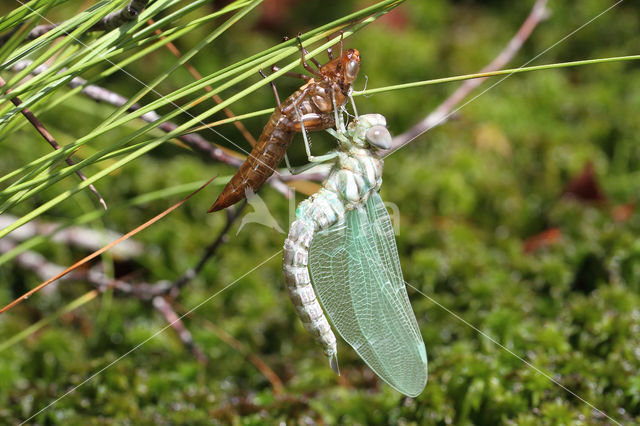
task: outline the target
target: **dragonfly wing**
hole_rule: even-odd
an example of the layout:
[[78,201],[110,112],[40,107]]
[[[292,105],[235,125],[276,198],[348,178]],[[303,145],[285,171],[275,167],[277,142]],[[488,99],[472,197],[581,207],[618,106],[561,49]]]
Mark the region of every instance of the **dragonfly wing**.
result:
[[409,396],[417,396],[424,389],[427,379],[427,360],[425,347],[407,295],[390,218],[378,194],[374,193],[368,199],[366,205],[348,212],[343,221],[315,235],[312,241],[309,254],[309,269],[315,290],[326,312],[338,333],[346,340],[377,375],[398,391]]

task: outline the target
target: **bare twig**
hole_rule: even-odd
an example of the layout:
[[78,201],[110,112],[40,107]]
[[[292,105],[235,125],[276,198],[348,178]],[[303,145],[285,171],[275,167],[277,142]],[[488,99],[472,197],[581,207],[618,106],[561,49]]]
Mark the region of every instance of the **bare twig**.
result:
[[205,250],[201,258],[194,267],[187,270],[181,277],[174,281],[170,292],[175,296],[180,289],[200,272],[206,263],[216,252],[219,247],[228,241],[228,232],[247,204],[246,198],[233,212],[230,209],[226,209],[227,219],[225,226],[221,230],[216,238]]
[[[23,241],[36,236],[51,236],[49,240],[59,244],[78,247],[89,250],[96,250],[103,246],[107,241],[112,241],[120,238],[122,234],[110,230],[98,231],[84,227],[74,226],[63,229],[61,224],[48,222],[32,221],[20,227],[8,234],[7,238],[16,241]],[[129,239],[116,246],[111,250],[111,254],[118,258],[123,258],[127,259],[140,255],[144,250],[143,245],[135,240]],[[1,229],[15,222],[18,218],[8,214],[2,214],[0,217],[0,229]]]
[[110,31],[136,19],[141,12],[147,7],[148,0],[132,0],[122,9],[111,13],[104,17],[97,23],[91,27],[89,31]]
[[[404,133],[396,136],[393,140],[391,149],[388,151],[394,151],[402,147],[429,130],[436,126],[444,123],[450,115],[455,106],[465,98],[472,91],[486,80],[486,78],[479,78],[466,81],[450,96],[424,119],[416,124]],[[548,11],[546,7],[547,0],[537,0],[534,5],[530,13],[517,32],[507,45],[492,62],[482,69],[481,72],[488,72],[498,70],[502,68],[512,59],[532,33],[536,26],[548,16]]]
[[[133,285],[123,281],[110,279],[101,272],[91,268],[84,278],[103,292],[108,285],[124,293],[131,294],[142,300],[151,300],[156,297],[170,293],[175,298],[180,289],[197,275],[202,269],[206,263],[217,251],[220,246],[228,241],[228,232],[247,204],[246,200],[233,211],[226,209],[227,220],[225,225],[214,240],[206,249],[198,263],[173,282],[163,280],[153,284],[141,283]],[[71,272],[72,268],[65,269],[56,265],[49,264],[42,256],[34,252],[26,251],[16,256],[18,262],[31,269],[43,272],[38,274],[43,280],[51,277],[62,278],[66,273]],[[35,225],[28,227],[22,227],[15,237],[19,240],[38,233],[50,233],[50,226],[42,226]],[[114,233],[109,238],[117,237],[113,242],[93,253],[90,257],[95,258],[97,254],[104,252],[108,248],[114,248],[117,242],[123,244],[128,236],[133,235],[135,230],[123,236],[119,236]],[[16,243],[5,239],[0,247],[0,253],[4,253],[14,248]],[[73,236],[80,228],[69,229],[64,241],[77,240],[77,235]],[[81,233],[85,236],[101,239],[107,235],[98,236],[93,230],[91,235],[85,230]],[[77,273],[67,276],[77,280]],[[6,216],[2,215],[0,220]]]
[[[203,155],[205,159],[216,160],[235,167],[239,167],[243,162],[241,158],[230,155],[223,150],[217,147],[197,133],[190,133],[175,137]],[[127,103],[128,99],[114,92],[99,86],[87,83],[85,79],[79,77],[75,77],[69,82],[69,86],[74,88],[82,86],[81,92],[90,98],[98,102],[103,102],[114,106],[119,107]],[[291,190],[279,177],[274,175],[267,181],[271,186],[286,197],[291,198]],[[150,111],[138,117],[146,122],[151,123],[158,121],[161,117],[154,111]],[[168,133],[179,126],[169,121],[158,124],[158,128]],[[13,71],[18,72],[22,70],[33,62],[29,60],[24,60],[16,63],[12,68]],[[47,67],[43,65],[33,70],[31,74],[36,75],[45,71]],[[133,112],[141,108],[139,105],[135,104],[127,109],[128,112]]]
[[[75,271],[71,274],[63,275],[64,268],[60,266],[47,261],[42,255],[27,250],[16,257],[17,263],[28,269],[32,270],[42,279],[52,276],[60,276],[58,281],[79,280],[85,280],[97,288],[95,289],[101,293],[112,287],[119,294],[132,296],[144,301],[151,301],[153,306],[160,312],[175,331],[182,342],[193,354],[200,363],[207,363],[206,355],[196,345],[191,334],[166,298],[166,294],[170,292],[175,296],[186,283],[198,274],[207,261],[227,239],[228,232],[233,224],[247,204],[246,200],[233,211],[227,208],[227,222],[211,245],[206,250],[199,262],[173,283],[162,281],[152,284],[143,283],[131,284],[120,279],[113,279],[105,275],[99,265],[93,266],[85,273]],[[207,326],[213,329],[220,339],[245,356],[267,379],[271,384],[276,395],[282,393],[283,385],[281,380],[276,374],[262,359],[246,350],[241,343],[212,323],[205,320]],[[7,252],[15,247],[14,243],[6,239],[0,241],[0,253]],[[178,305],[180,311],[184,309]]]
[[[152,285],[144,283],[133,285],[119,279],[115,280],[106,276],[99,266],[93,266],[86,274],[76,271],[61,278],[53,284],[55,285],[62,281],[84,280],[95,286],[97,291],[102,293],[109,288],[115,289],[118,293],[133,296],[142,300],[151,301],[154,307],[161,313],[176,332],[181,341],[193,354],[199,362],[206,364],[207,360],[202,351],[196,346],[191,334],[170,305],[161,295],[167,292],[163,285]],[[32,251],[25,251],[16,257],[17,264],[33,272],[42,279],[57,274],[65,268],[50,262],[40,254]],[[12,249],[16,245],[8,240],[0,240],[0,254]]]
[[[103,292],[109,288],[113,288],[117,291],[124,294],[131,295],[139,299],[148,301],[159,295],[166,294],[170,287],[161,282],[157,284],[150,284],[144,283],[132,284],[120,279],[115,280],[109,277],[98,267],[94,266],[86,271],[69,273],[52,282],[51,287],[55,288],[58,283],[64,281],[85,280],[94,286],[98,291]],[[48,261],[45,257],[36,252],[27,250],[21,253],[16,256],[16,263],[26,269],[33,271],[39,278],[44,280],[52,276],[60,275],[65,269],[64,267]],[[7,239],[0,239],[0,254],[8,252],[16,247],[16,243]]]
[[[60,149],[60,146],[40,121],[34,115],[29,108],[23,107],[21,112],[24,116],[51,146],[56,150]],[[106,211],[107,208],[106,203],[101,195],[92,183],[88,187],[96,196],[98,198],[99,202]],[[17,96],[11,98],[11,102],[16,106],[20,106],[22,102]],[[83,182],[86,178],[80,169],[75,172]],[[75,163],[68,157],[64,160],[69,166],[73,166]],[[4,87],[7,83],[0,77],[0,87]],[[6,92],[9,93],[10,89]]]
[[[38,253],[31,251],[26,251],[16,256],[16,263],[29,270],[33,271],[36,275],[42,279],[57,275],[65,269],[62,266],[48,262],[43,256]],[[0,253],[5,253],[13,249],[16,245],[15,243],[7,239],[0,239]],[[68,278],[75,278],[77,275],[69,275]],[[55,286],[58,281],[51,283]]]
[[280,175],[279,177],[281,181],[288,182],[301,181],[301,180],[305,181],[309,181],[320,182],[327,178],[328,174],[328,169],[327,171],[311,172],[304,173],[298,174]]
[[207,364],[207,359],[203,352],[196,345],[191,334],[184,324],[181,319],[176,313],[170,303],[165,300],[162,296],[155,296],[152,301],[153,306],[163,315],[168,323],[175,331],[181,341],[193,354],[198,361],[203,364]]
[[[178,136],[178,139],[204,155],[205,153],[205,158],[219,161],[237,167],[242,164],[243,161],[226,153],[221,149],[217,148],[198,134],[194,133]],[[118,107],[124,105],[128,102],[127,98],[109,90],[93,84],[87,84],[87,80],[79,77],[75,77],[68,83],[71,88],[82,87],[81,92],[90,98],[97,102],[103,102]],[[154,111],[150,111],[138,117],[146,122],[151,123],[158,121],[161,117]],[[163,122],[157,126],[162,130],[168,133],[179,126],[171,122]],[[24,60],[16,63],[11,70],[18,72],[30,65],[33,62],[29,60]],[[37,75],[47,70],[48,66],[42,65],[33,70],[31,74]],[[140,105],[134,104],[126,110],[130,113],[140,109]]]
[[[123,8],[107,15],[94,25],[87,30],[88,32],[97,31],[110,31],[136,19],[139,14],[147,7],[148,0],[132,0]],[[34,27],[25,38],[25,40],[33,40],[45,34],[58,26],[60,24],[42,24]],[[12,33],[0,37],[0,48],[11,37]],[[68,32],[74,31],[70,29]]]
[[36,26],[27,34],[28,35],[24,38],[28,41],[33,40],[45,34],[53,29],[57,27],[58,24],[44,24]]
[[178,202],[146,222],[130,231],[126,234],[114,241],[86,256],[61,272],[56,274],[32,289],[18,297],[11,302],[0,309],[0,314],[4,313],[16,306],[23,301],[27,299],[47,286],[91,261],[121,242],[127,239],[161,219],[179,207],[204,188],[216,178],[213,178],[196,190]]

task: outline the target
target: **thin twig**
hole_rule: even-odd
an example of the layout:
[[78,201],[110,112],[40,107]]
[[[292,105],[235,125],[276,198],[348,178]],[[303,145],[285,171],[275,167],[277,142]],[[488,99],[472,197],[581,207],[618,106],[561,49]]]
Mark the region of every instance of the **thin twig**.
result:
[[136,234],[166,216],[179,207],[204,188],[216,178],[214,177],[199,188],[178,202],[146,222],[130,231],[118,239],[106,245],[100,249],[83,258],[61,272],[48,279],[34,288],[28,291],[0,309],[0,315],[11,309],[52,283],[56,281],[80,267],[86,264],[103,253],[109,250],[114,246]]
[[327,178],[328,174],[328,168],[326,171],[312,172],[303,173],[299,174],[282,174],[278,177],[285,182],[304,181],[308,181],[319,182],[323,181]]
[[[141,300],[150,301],[156,296],[166,294],[170,287],[161,282],[154,284],[143,283],[131,284],[121,279],[113,279],[109,277],[97,266],[93,266],[86,271],[68,273],[50,284],[54,289],[58,283],[66,281],[84,280],[93,285],[98,291],[103,292],[109,288],[113,288],[120,293],[133,296]],[[16,263],[26,269],[33,271],[40,279],[44,280],[52,276],[61,275],[61,272],[65,270],[63,266],[50,262],[42,255],[34,251],[26,250],[15,257]],[[16,243],[7,239],[0,239],[0,254],[8,252],[16,247]]]
[[[203,155],[205,159],[219,161],[234,167],[239,167],[244,161],[240,158],[229,154],[217,147],[197,133],[190,133],[177,136],[175,137]],[[82,86],[82,93],[97,102],[103,102],[114,106],[119,107],[127,103],[128,99],[119,94],[99,86],[91,84],[87,84],[87,80],[79,77],[74,77],[69,83],[70,87],[74,88]],[[271,186],[286,197],[291,198],[291,190],[283,181],[274,175],[267,181]],[[146,122],[151,123],[158,121],[161,117],[154,111],[150,111],[142,114],[139,118]],[[158,125],[158,128],[167,133],[172,131],[179,126],[172,122],[167,121]],[[23,60],[16,63],[12,68],[13,71],[18,72],[29,66],[32,62],[31,60]],[[42,65],[32,71],[31,75],[37,75],[47,70],[48,66]],[[141,108],[138,104],[134,104],[127,109],[127,112],[133,112]]]
[[[7,238],[14,241],[23,241],[38,236],[49,236],[49,241],[68,246],[73,246],[88,250],[96,250],[103,246],[106,241],[112,241],[120,238],[122,234],[109,230],[100,231],[78,226],[73,226],[63,229],[61,224],[52,222],[47,222],[34,220],[20,227],[8,234]],[[129,259],[137,256],[144,252],[144,246],[139,242],[132,239],[129,239],[114,247],[110,252],[114,257],[122,259]],[[0,229],[1,229],[15,222],[18,218],[8,214],[0,214]]]
[[228,232],[247,204],[246,198],[233,212],[229,209],[226,209],[227,219],[225,226],[221,230],[213,242],[208,246],[200,259],[195,266],[185,271],[183,275],[173,282],[171,293],[175,296],[180,289],[192,279],[195,278],[202,269],[206,263],[216,252],[219,247],[228,241]]
[[[394,138],[392,144],[390,151],[395,151],[429,130],[445,122],[456,105],[460,102],[472,91],[486,80],[486,77],[466,81],[450,96],[424,119],[416,124],[408,130]],[[536,26],[548,17],[548,11],[546,7],[547,0],[537,0],[528,16],[514,36],[506,46],[490,64],[483,68],[481,72],[489,72],[498,70],[502,68],[512,59],[532,33]]]
[[148,0],[131,0],[125,7],[120,10],[110,13],[89,29],[89,31],[110,31],[136,19],[141,12],[147,7]]
[[[47,261],[44,257],[38,253],[31,251],[26,251],[16,256],[16,263],[29,270],[33,271],[41,279],[46,279],[49,277],[57,275],[66,268]],[[15,248],[16,243],[6,239],[0,239],[0,253],[5,253]],[[68,275],[69,279],[76,278],[76,275],[72,275]],[[57,280],[53,285],[57,285]]]
[[[29,108],[24,107],[20,110],[23,115],[41,135],[55,150],[60,150],[60,146],[44,126],[35,116]],[[88,187],[96,196],[99,202],[106,211],[108,209],[105,201],[92,183]],[[22,101],[16,96],[11,98],[11,102],[17,107],[21,105]],[[83,182],[87,179],[80,169],[75,172]],[[73,166],[75,163],[68,157],[64,160],[69,166]],[[5,86],[6,82],[0,77],[0,88]],[[11,92],[7,89],[7,93]]]
[[[243,161],[239,158],[229,155],[221,149],[214,146],[197,133],[178,136],[177,138],[199,152],[205,154],[205,158],[219,161],[237,167],[241,165]],[[118,107],[124,105],[128,102],[127,98],[119,94],[99,86],[91,84],[87,84],[87,80],[79,77],[75,77],[68,83],[71,88],[82,87],[81,92],[90,98],[97,102],[103,102]],[[154,111],[150,111],[138,117],[146,122],[151,123],[158,121],[161,117]],[[23,60],[16,63],[12,68],[13,71],[19,72],[31,64],[32,60]],[[168,133],[179,126],[171,122],[164,122],[158,125],[158,128]],[[31,74],[36,75],[46,71],[49,67],[42,65],[33,70]],[[127,109],[127,112],[134,112],[142,108],[138,105],[134,104]]]
[[[148,0],[132,0],[123,8],[107,15],[94,25],[87,30],[88,32],[99,31],[110,31],[136,19],[141,12],[147,7]],[[60,24],[45,24],[36,26],[29,32],[25,38],[28,41],[33,40],[47,33],[58,26]],[[11,37],[12,33],[0,37],[0,47],[5,44],[7,40]],[[66,32],[68,33],[72,32],[73,28]]]
[[203,352],[196,345],[191,334],[184,324],[181,319],[176,313],[170,303],[161,296],[153,297],[152,303],[154,307],[163,315],[167,322],[175,331],[181,341],[193,354],[198,361],[203,364],[207,364],[207,359]]
[[[153,306],[160,312],[174,329],[182,342],[193,354],[200,363],[206,363],[207,359],[203,352],[196,345],[191,334],[171,305],[162,295],[167,293],[162,284],[154,284],[140,283],[133,285],[119,279],[113,279],[106,276],[99,266],[93,266],[86,274],[78,273],[71,274],[61,277],[59,281],[84,280],[93,285],[99,293],[104,293],[107,289],[112,288],[119,294],[125,296],[132,296],[145,301],[151,301]],[[198,317],[224,342],[247,358],[267,379],[271,384],[276,395],[281,394],[283,390],[282,381],[272,369],[260,358],[246,349],[242,344],[230,335],[207,319]],[[27,250],[16,258],[18,264],[27,269],[32,271],[42,279],[64,269],[62,266],[49,262],[40,254]],[[7,252],[13,248],[14,244],[7,240],[0,240],[0,253]],[[178,304],[178,310],[185,311],[183,307]],[[194,316],[191,312],[188,316]]]
[[[93,285],[99,293],[104,293],[107,289],[112,288],[120,294],[135,297],[142,300],[151,301],[153,306],[161,313],[176,332],[181,341],[193,354],[200,363],[207,364],[207,358],[195,343],[191,334],[170,305],[162,296],[167,291],[160,285],[152,285],[144,283],[133,285],[119,279],[113,279],[105,275],[99,266],[94,266],[85,274],[77,271],[60,278],[55,284],[62,281],[83,280]],[[42,279],[57,274],[65,268],[48,261],[45,257],[33,251],[25,251],[16,257],[17,264],[33,272]],[[15,244],[7,240],[0,240],[0,253],[4,253],[14,248]]]

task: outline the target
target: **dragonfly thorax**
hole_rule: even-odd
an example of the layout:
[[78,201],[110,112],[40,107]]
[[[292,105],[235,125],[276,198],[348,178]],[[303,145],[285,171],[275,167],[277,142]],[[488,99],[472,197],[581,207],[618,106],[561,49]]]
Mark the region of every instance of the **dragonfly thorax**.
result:
[[361,148],[353,147],[347,152],[340,152],[335,168],[328,178],[325,184],[326,189],[333,192],[348,206],[364,202],[372,191],[379,189],[382,181],[383,160],[371,155],[371,152]]

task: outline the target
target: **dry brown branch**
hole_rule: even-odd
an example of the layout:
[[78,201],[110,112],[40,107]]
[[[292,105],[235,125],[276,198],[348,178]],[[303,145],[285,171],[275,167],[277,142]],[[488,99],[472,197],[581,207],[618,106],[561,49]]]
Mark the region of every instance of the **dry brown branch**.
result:
[[[41,254],[31,251],[26,251],[16,256],[16,263],[25,269],[33,271],[40,279],[45,279],[57,275],[64,270],[64,267],[48,262]],[[0,239],[0,253],[5,253],[11,250],[16,246],[15,242],[9,240],[5,238],[6,239]],[[54,286],[58,282],[53,282]],[[75,274],[73,277],[69,276],[71,278],[75,278]]]
[[[205,250],[201,258],[194,267],[188,270],[172,283],[166,280],[160,281],[154,284],[141,283],[136,285],[116,280],[115,282],[98,270],[91,268],[84,278],[102,290],[108,285],[124,293],[131,294],[140,299],[147,300],[169,293],[175,298],[178,294],[180,289],[198,274],[207,262],[228,239],[228,233],[234,223],[239,217],[246,205],[246,200],[232,211],[230,209],[226,210],[227,218],[225,225],[214,240]],[[115,233],[103,234],[77,227],[67,229],[65,234],[59,235],[59,240],[68,243],[77,243],[84,247],[93,249],[85,240],[92,240],[101,247],[99,253],[105,252],[105,247],[115,247],[117,242],[122,245],[128,236],[133,235],[133,231],[123,236]],[[43,280],[53,276],[61,275],[66,270],[62,267],[50,265],[42,256],[34,252],[26,251],[16,256],[19,262],[30,269],[46,271],[49,273],[37,273]],[[22,227],[12,236],[16,239],[27,238],[41,233],[48,234],[55,225],[45,225],[32,223],[28,226]],[[6,243],[0,247],[0,254],[15,248],[15,243],[5,239]],[[113,242],[102,248],[101,240],[105,238],[113,239]],[[12,220],[4,215],[1,215],[0,220]],[[140,252],[140,247],[135,246],[136,251]],[[96,254],[94,251],[91,258],[95,258]],[[76,273],[71,277],[76,278]],[[27,257],[19,258],[23,255]],[[26,258],[28,262],[23,262]]]
[[[238,167],[243,163],[242,159],[228,154],[223,150],[217,147],[197,133],[190,133],[177,136],[176,138],[203,155],[205,159],[219,161],[232,166]],[[68,83],[71,88],[82,87],[81,92],[90,98],[97,102],[103,102],[118,107],[122,106],[128,102],[127,98],[105,88],[92,84],[88,84],[87,80],[79,77],[75,77]],[[290,198],[292,191],[279,177],[274,175],[267,181],[271,186],[287,198]],[[150,111],[142,114],[139,118],[148,123],[153,123],[158,121],[161,117],[154,111]],[[169,121],[158,124],[158,128],[168,133],[176,129],[179,126]],[[16,63],[11,69],[17,73],[33,63],[29,60],[24,60]],[[47,67],[43,65],[36,68],[31,74],[36,75],[45,71]],[[127,109],[128,112],[133,112],[141,108],[139,105],[135,104]]]
[[[444,123],[449,117],[457,104],[459,104],[472,91],[488,78],[478,78],[465,81],[457,90],[424,119],[413,126],[408,130],[394,138],[392,144],[390,151],[394,151],[402,147],[421,135],[434,127]],[[501,69],[512,59],[532,33],[536,26],[548,17],[548,11],[546,7],[547,0],[537,0],[528,16],[519,29],[503,50],[484,68],[479,72],[486,72],[495,71]]]
[[[38,120],[29,108],[24,107],[20,110],[23,115],[49,144],[56,150],[61,148],[54,138],[41,122]],[[92,183],[88,187],[96,196],[98,198],[99,202],[106,211],[107,208],[106,203],[101,195]],[[11,102],[17,107],[21,105],[22,101],[16,96],[11,98]],[[87,179],[80,170],[77,170],[76,173],[83,182]],[[75,163],[68,157],[64,160],[69,166],[73,166]],[[5,86],[6,82],[0,77],[0,88]],[[9,93],[10,89],[6,92]]]
[[0,315],[8,311],[44,288],[68,274],[87,264],[91,261],[118,244],[150,226],[163,218],[179,207],[211,183],[216,178],[212,178],[199,188],[181,200],[159,214],[148,220],[141,225],[135,228],[116,240],[106,245],[81,259],[69,267],[49,278],[45,281],[18,297],[11,302],[0,309]]
[[[223,243],[227,241],[227,233],[246,205],[246,200],[232,212],[227,208],[227,222],[211,245],[207,247],[202,257],[195,267],[190,269],[173,283],[162,281],[152,284],[143,283],[131,284],[121,279],[113,279],[105,275],[99,264],[89,268],[86,273],[76,270],[64,276],[65,268],[48,261],[40,254],[30,251],[25,251],[16,256],[16,263],[36,273],[43,281],[52,276],[60,278],[49,283],[56,285],[61,281],[76,280],[84,280],[95,286],[98,291],[103,292],[112,287],[117,293],[136,297],[141,300],[151,301],[153,306],[162,314],[184,344],[194,355],[199,362],[207,363],[206,357],[196,345],[190,333],[165,297],[168,292],[174,297],[178,295],[181,288],[198,274],[208,259],[212,257]],[[251,360],[260,370],[270,374],[268,378],[278,390],[282,387],[282,383],[272,370],[259,360]],[[0,241],[0,253],[4,253],[15,248],[15,243],[6,239]],[[37,230],[29,230],[33,233]]]
[[[86,281],[94,286],[101,293],[112,287],[118,294],[135,297],[142,300],[151,301],[153,306],[160,312],[175,331],[182,342],[193,354],[199,362],[204,364],[208,361],[203,353],[194,342],[191,334],[167,301],[160,295],[166,293],[167,289],[161,285],[151,285],[144,283],[133,285],[119,279],[111,279],[100,270],[100,265],[95,265],[86,274],[76,271],[63,277],[47,289],[55,289],[56,285],[63,281]],[[64,271],[64,267],[48,261],[40,254],[30,251],[26,251],[16,256],[16,263],[24,268],[34,272],[41,280]],[[15,244],[5,239],[0,241],[0,253],[4,253],[14,248]]]
[[196,276],[202,269],[206,263],[216,252],[220,246],[228,241],[228,232],[247,204],[246,198],[242,203],[233,210],[229,209],[225,210],[227,217],[225,225],[214,240],[205,250],[205,251],[195,266],[185,271],[183,275],[176,280],[171,287],[171,294],[175,297],[181,288]]
[[161,296],[155,296],[152,301],[153,306],[162,314],[168,323],[175,331],[182,343],[191,351],[194,356],[201,364],[207,364],[207,359],[203,352],[196,345],[191,334],[184,324],[179,316],[175,312],[170,303]]
[[[86,271],[74,271],[61,277],[57,280],[52,282],[48,289],[55,288],[58,283],[66,281],[84,280],[93,285],[98,291],[103,292],[108,288],[114,288],[117,292],[133,296],[142,300],[152,300],[152,298],[167,292],[170,287],[162,282],[155,284],[140,283],[133,285],[121,279],[113,279],[105,275],[99,264],[90,268]],[[45,280],[52,276],[56,276],[66,269],[63,266],[50,262],[43,256],[36,252],[27,250],[15,256],[16,264],[35,273],[40,279]],[[6,239],[0,239],[0,253],[5,253],[15,248],[16,246],[15,242]]]
[[[100,231],[78,226],[73,226],[61,229],[62,225],[58,223],[45,222],[34,220],[11,232],[6,238],[16,241],[23,241],[38,236],[50,236],[49,241],[69,246],[74,246],[89,250],[96,250],[103,246],[105,242],[112,241],[120,237],[121,234],[110,230]],[[128,259],[138,256],[143,252],[144,248],[142,244],[133,240],[126,240],[112,249],[111,253],[114,257],[122,259]],[[1,229],[15,222],[18,218],[8,214],[0,214],[0,229]]]

